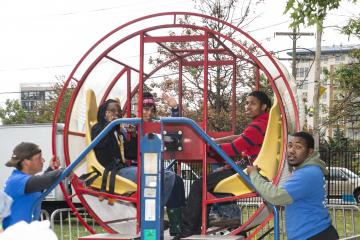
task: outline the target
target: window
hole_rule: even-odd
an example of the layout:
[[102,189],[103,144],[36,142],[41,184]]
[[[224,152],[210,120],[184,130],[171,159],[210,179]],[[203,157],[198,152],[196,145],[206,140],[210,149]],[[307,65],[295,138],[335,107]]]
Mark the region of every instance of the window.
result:
[[307,67],[305,67],[305,76],[308,76],[309,72],[310,69]]
[[308,88],[308,80],[306,80],[300,79],[298,82],[297,87],[300,89],[307,90]]
[[303,89],[306,90],[308,89],[308,86],[309,84],[307,79],[303,81]]
[[344,61],[345,59],[345,55],[343,54],[336,54],[335,57],[335,61]]
[[55,92],[53,91],[44,91],[44,99],[46,100],[50,100],[54,98]]
[[327,62],[328,60],[328,56],[326,55],[321,55],[321,58],[320,58],[322,62]]
[[300,77],[305,77],[305,68],[300,68]]
[[328,100],[327,99],[327,96],[326,91],[324,94],[323,92],[322,99],[324,101]]
[[355,174],[355,173],[348,169],[344,168],[340,170],[343,172],[342,173],[349,178],[359,178],[359,176]]
[[343,172],[339,170],[341,169],[330,169],[330,180],[342,180],[346,178],[346,176],[342,173]]
[[309,98],[308,97],[308,96],[307,92],[303,92],[302,94],[302,98],[305,99]]
[[302,68],[296,68],[296,77],[305,77],[305,68],[301,67]]
[[27,111],[29,111],[29,102],[27,101],[22,101],[21,104],[22,104],[22,108]]

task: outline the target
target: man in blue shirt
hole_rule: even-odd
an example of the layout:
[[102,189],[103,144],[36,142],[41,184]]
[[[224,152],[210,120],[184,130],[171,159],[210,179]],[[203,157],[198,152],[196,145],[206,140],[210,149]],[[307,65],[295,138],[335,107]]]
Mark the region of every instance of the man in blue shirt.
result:
[[331,223],[331,219],[326,204],[326,187],[324,175],[328,174],[325,164],[319,157],[319,153],[314,151],[314,140],[312,136],[305,132],[296,132],[288,144],[287,151],[287,160],[290,167],[293,171],[288,180],[280,186],[276,186],[264,179],[258,172],[257,166],[251,166],[247,167],[247,172],[256,189],[265,200],[274,205],[285,205],[285,223],[287,236],[289,240],[302,240],[306,239],[313,240],[334,240],[339,238],[337,232]]
[[[4,192],[12,198],[13,202],[11,208],[11,214],[7,217],[3,219],[3,227],[4,229],[20,221],[25,221],[29,223],[32,221],[32,210],[33,204],[37,201],[41,194],[41,192],[51,186],[60,175],[62,171],[62,169],[54,170],[59,167],[59,160],[56,158],[50,161],[50,167],[41,175],[35,175],[42,171],[44,160],[42,156],[41,150],[38,145],[28,142],[22,142],[15,147],[11,158],[5,165],[8,167],[14,167],[16,168],[9,177],[5,183]],[[40,206],[36,210],[40,214]]]

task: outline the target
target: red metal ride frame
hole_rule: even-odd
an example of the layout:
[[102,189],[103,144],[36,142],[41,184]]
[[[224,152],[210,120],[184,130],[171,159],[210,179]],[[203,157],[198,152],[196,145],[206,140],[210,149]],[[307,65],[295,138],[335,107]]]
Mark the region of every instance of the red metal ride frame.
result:
[[[165,16],[173,16],[173,23],[158,25],[145,28],[125,36],[106,48],[90,65],[81,76],[80,80],[76,80],[77,84],[67,108],[65,121],[63,145],[66,163],[70,164],[71,160],[69,152],[68,135],[72,132],[69,126],[74,103],[82,86],[99,62],[105,58],[118,64],[121,68],[108,86],[100,101],[103,102],[121,77],[126,73],[127,95],[124,109],[129,117],[131,116],[131,98],[138,92],[138,117],[142,117],[142,95],[144,82],[161,69],[176,61],[179,63],[178,81],[180,114],[182,111],[183,67],[189,66],[196,67],[202,66],[204,70],[204,84],[203,113],[202,129],[207,133],[208,111],[208,66],[232,65],[235,70],[237,59],[246,61],[254,66],[256,84],[255,88],[259,90],[260,70],[265,75],[278,100],[283,118],[283,131],[287,133],[286,116],[283,100],[274,81],[282,81],[287,89],[296,120],[296,130],[300,127],[295,98],[292,93],[290,86],[279,66],[269,53],[255,40],[249,35],[238,28],[224,21],[208,16],[196,13],[180,12],[168,12],[155,14],[139,18],[129,22],[115,29],[106,35],[91,47],[79,61],[65,83],[57,104],[55,110],[53,124],[53,153],[56,153],[56,126],[61,104],[70,82],[75,80],[75,73],[88,57],[97,47],[114,34],[131,25],[142,21]],[[176,23],[176,19],[180,16],[191,16],[219,22],[235,30],[247,39],[263,52],[278,73],[278,76],[272,76],[262,62],[244,46],[224,34],[202,26]],[[139,68],[130,66],[108,55],[111,51],[127,41],[135,38],[139,36]],[[155,68],[149,73],[145,73],[144,68],[145,43],[155,43],[171,53],[174,57]],[[180,160],[203,160],[202,171],[206,172],[207,166],[206,145],[192,132],[186,128],[183,128],[184,133],[192,138],[192,147],[196,141],[195,147],[203,150],[198,154],[192,155],[188,152],[179,153],[176,158]],[[203,35],[181,36],[150,36],[151,31],[172,28],[189,28],[202,32]],[[255,194],[244,196],[221,199],[208,198],[207,190],[203,188],[203,196],[202,233],[206,235],[206,204],[252,196]],[[101,220],[97,215],[88,205],[82,195],[87,191],[78,188],[75,183],[74,189],[83,205],[100,225],[109,232],[115,231]],[[191,42],[194,41],[203,42],[203,48],[195,49],[172,49],[167,47],[162,43],[171,42]],[[233,71],[231,87],[233,91],[232,96],[232,117],[231,124],[233,133],[235,128],[236,106],[236,71]],[[219,38],[224,39],[243,51],[249,58],[244,58],[234,53],[221,42]],[[232,60],[209,60],[208,54],[217,52],[232,56]],[[68,203],[82,223],[90,232],[95,232],[86,223],[77,212],[69,197],[64,193]],[[131,91],[131,71],[139,73],[139,81],[137,86]],[[210,38],[220,41],[222,48],[216,49],[209,49],[208,42]],[[140,231],[140,217],[139,190],[136,195],[137,205],[137,230]],[[197,61],[189,61],[185,58],[194,55],[203,55],[203,60]],[[204,174],[202,186],[206,186],[206,174]],[[138,184],[140,179],[140,164],[138,170]],[[273,180],[276,184],[279,180],[279,175]],[[285,133],[283,146],[285,146],[287,137]],[[260,207],[252,219],[260,212]],[[278,170],[282,169],[283,165],[281,163]],[[250,219],[242,228],[250,223]],[[241,230],[237,229],[233,234]],[[173,128],[168,125],[169,130]]]

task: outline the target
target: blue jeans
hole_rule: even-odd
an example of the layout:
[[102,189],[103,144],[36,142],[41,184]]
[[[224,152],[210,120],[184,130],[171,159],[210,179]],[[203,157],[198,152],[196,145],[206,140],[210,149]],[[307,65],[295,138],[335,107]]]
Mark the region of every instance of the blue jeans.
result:
[[[164,173],[164,180],[163,197],[162,195],[163,201],[163,206],[166,205],[171,195],[176,193],[179,191],[175,189],[173,194],[174,183],[176,177],[181,178],[175,174],[175,173],[171,171],[165,170]],[[137,167],[131,166],[127,167],[120,169],[117,174],[123,177],[136,183],[137,181]],[[176,188],[181,188],[181,186],[178,185],[176,186],[180,186]],[[178,190],[181,192],[181,189]],[[178,203],[181,204],[182,206],[182,203]]]

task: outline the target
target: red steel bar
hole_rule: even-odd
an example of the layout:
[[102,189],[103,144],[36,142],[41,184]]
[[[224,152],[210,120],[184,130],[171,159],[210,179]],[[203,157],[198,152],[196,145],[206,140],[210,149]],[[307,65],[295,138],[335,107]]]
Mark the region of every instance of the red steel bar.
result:
[[[164,44],[160,42],[156,42],[157,44],[172,54],[178,57],[180,57],[180,55],[179,55],[172,50],[172,49],[168,47]],[[148,34],[148,33],[144,33],[144,36],[149,37],[153,37]]]
[[[103,57],[105,57],[106,58],[121,65],[130,69],[134,71],[139,73],[139,70],[124,63],[114,58],[107,55]],[[149,75],[145,73],[144,73],[145,76]]]
[[128,67],[127,72],[127,103],[126,101],[127,107],[126,105],[127,111],[127,117],[130,118],[131,118],[131,71]]
[[259,90],[260,88],[260,71],[259,67],[255,67],[255,78],[256,90]]
[[[250,52],[245,48],[231,39],[227,39],[227,37],[219,33],[218,35],[227,40],[228,40],[243,50],[254,62],[250,61],[257,66],[256,70],[258,71],[261,69],[267,77],[271,86],[274,90],[276,96],[280,102],[280,106],[283,117],[287,117],[284,114],[284,107],[280,96],[275,84],[275,80],[282,80],[285,84],[290,96],[291,102],[294,108],[295,116],[297,127],[299,130],[298,112],[295,101],[294,97],[291,93],[291,89],[289,85],[286,81],[285,77],[280,68],[275,61],[271,56],[262,46],[246,33],[234,26],[221,20],[212,17],[194,13],[166,13],[155,14],[139,18],[125,24],[116,29],[105,36],[94,45],[81,59],[72,72],[70,76],[67,81],[67,85],[70,79],[75,79],[74,74],[76,70],[84,60],[88,56],[92,50],[111,35],[116,32],[127,26],[145,19],[148,19],[154,17],[168,15],[174,15],[174,22],[173,27],[186,27],[200,30],[202,29],[208,33],[217,34],[215,31],[207,29],[200,27],[182,24],[176,24],[179,26],[175,26],[177,14],[180,15],[189,15],[193,16],[202,17],[223,23],[228,26],[234,29],[252,41],[257,47],[265,52],[265,54],[271,61],[275,66],[281,75],[275,79],[273,78],[259,60]],[[65,157],[67,162],[69,161],[68,148],[67,140],[65,140],[66,136],[71,132],[68,129],[69,125],[69,121],[71,113],[69,111],[72,107],[79,90],[81,86],[86,79],[87,76],[101,59],[111,50],[126,40],[124,38],[113,45],[95,60],[88,69],[80,80],[77,80],[78,84],[70,101],[69,106],[66,113],[66,117],[64,131],[64,139]],[[142,88],[144,80],[149,77],[145,77],[140,73],[139,82],[141,82],[139,89],[139,102],[142,95]],[[53,128],[57,128],[56,127],[57,117],[59,110],[59,104],[62,100],[61,96],[56,107],[53,124]],[[207,107],[205,109],[205,105],[207,106],[207,86],[205,89],[205,77],[204,79],[204,98],[206,93],[206,100],[204,100],[204,110],[207,114]],[[210,51],[207,45],[204,49],[205,58],[209,57],[207,55]],[[286,123],[286,119],[283,118],[283,131],[286,132],[287,130]],[[206,130],[207,115],[203,120],[204,120],[203,124],[205,124],[204,130]],[[163,26],[155,27],[152,29],[166,28],[171,26]],[[140,56],[143,65],[144,55],[144,50]],[[135,33],[130,36],[126,39],[130,39],[131,37],[139,35],[139,33]],[[209,63],[204,63],[204,73],[207,68]],[[140,42],[142,42],[140,45],[140,52],[143,47],[143,43],[140,37]],[[53,136],[53,152],[55,148],[54,134]],[[151,27],[146,30],[142,29],[142,33],[148,30],[150,31]],[[279,169],[282,169],[282,163],[279,167]],[[204,174],[206,179],[206,168]],[[86,200],[80,199],[82,203]],[[141,111],[140,116],[142,116],[142,110],[137,111]],[[284,139],[284,144],[286,144],[286,139]],[[139,103],[139,108],[142,109],[142,108]],[[100,220],[100,225],[104,226],[103,225]],[[131,102],[129,98],[127,102]],[[131,105],[127,108],[131,109]],[[260,81],[256,80],[257,84]],[[140,36],[143,38],[143,34]],[[275,179],[274,182],[278,182]],[[65,92],[65,89],[62,90]],[[206,162],[206,155],[205,160]],[[142,71],[143,74],[143,68]]]
[[[207,215],[207,148],[206,144],[203,144],[203,148],[204,156],[202,167],[202,182],[203,186],[202,191],[202,228],[201,232],[202,234],[206,234]],[[204,91],[203,104],[203,129],[206,133],[207,131],[207,121],[208,113],[207,109],[208,93],[208,33],[206,30],[205,34],[204,47],[204,86],[203,93]]]
[[233,133],[235,133],[236,123],[236,102],[237,104],[236,97],[236,93],[237,95],[236,89],[236,85],[237,71],[236,62],[236,58],[234,58],[233,63],[232,83],[232,117],[231,121],[232,129]]
[[[208,61],[207,65],[210,66],[218,66],[233,65],[233,60],[217,60],[215,61]],[[191,66],[193,67],[202,66],[204,65],[204,61],[184,61],[183,64],[183,66]]]
[[179,61],[179,71],[178,88],[178,93],[179,91],[178,99],[179,115],[182,116],[183,114],[183,102],[182,104],[183,90],[183,61],[182,57]]
[[195,36],[153,36],[147,36],[144,38],[144,42],[146,43],[157,42],[187,42],[200,41],[204,41],[205,36],[197,35]]
[[[139,81],[138,102],[138,117],[142,119],[143,101],[142,103],[143,95],[143,89],[144,81],[143,77],[144,65],[144,35],[142,32],[140,35],[140,46],[139,53],[140,57],[139,66],[140,73],[139,74]],[[137,161],[138,168],[137,169],[137,197],[136,195],[137,201],[137,233],[140,233],[141,229],[140,230],[141,216],[141,206],[140,201],[141,201],[140,197],[141,181],[141,161]],[[138,141],[138,148],[137,159],[141,159],[140,153],[139,148],[140,150],[140,141]],[[138,139],[140,139],[140,137],[141,131],[138,131]]]
[[[197,53],[202,54],[204,51],[204,49],[176,49],[172,48],[171,50],[174,52],[183,53]],[[229,53],[229,51],[223,48],[218,48],[216,49],[209,49],[208,52],[211,53]]]

